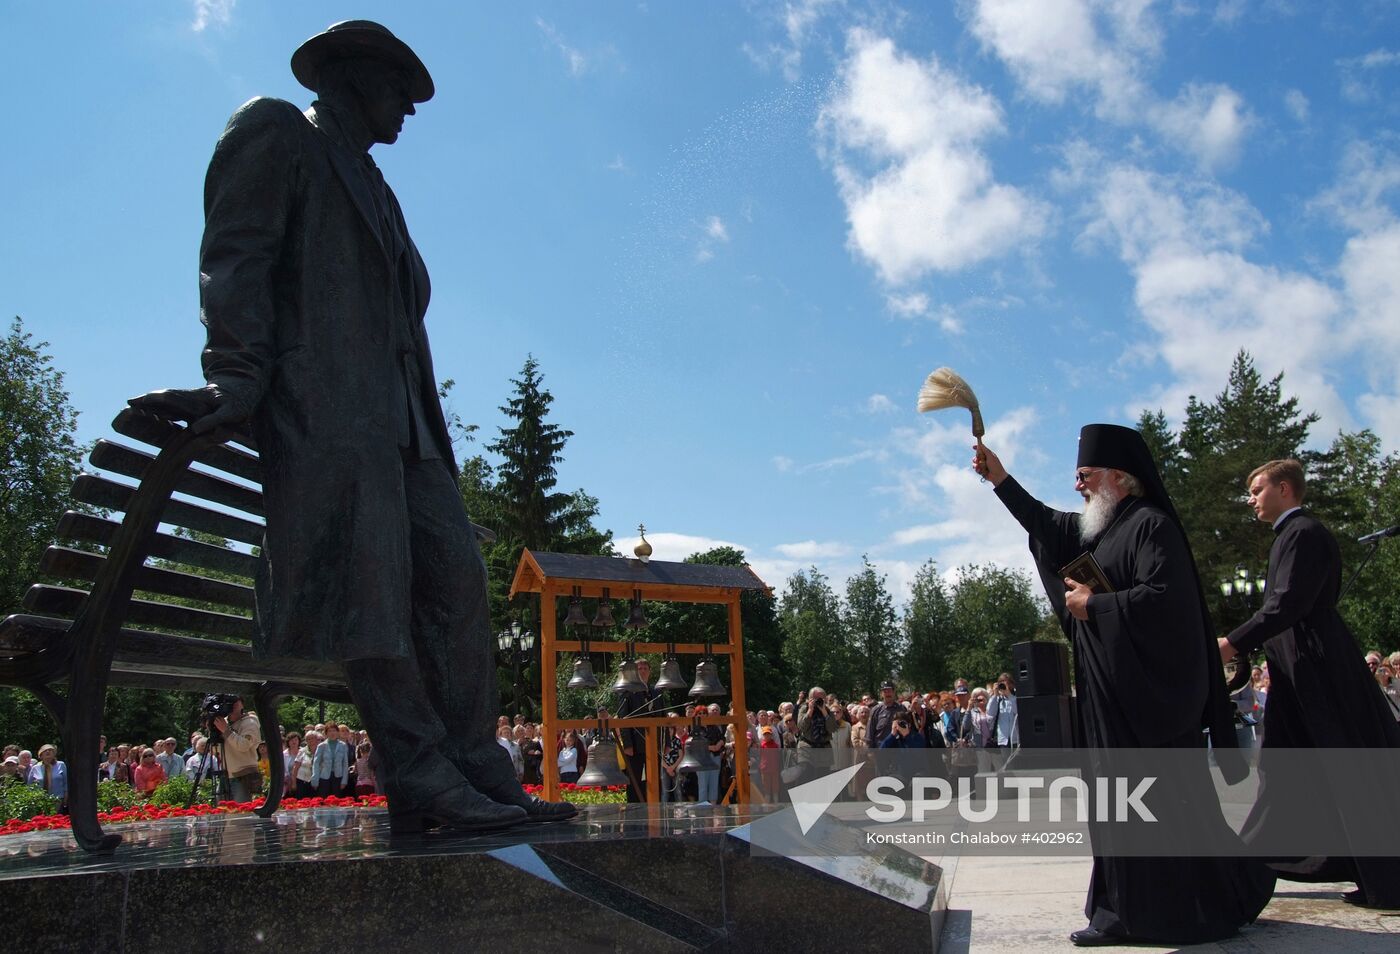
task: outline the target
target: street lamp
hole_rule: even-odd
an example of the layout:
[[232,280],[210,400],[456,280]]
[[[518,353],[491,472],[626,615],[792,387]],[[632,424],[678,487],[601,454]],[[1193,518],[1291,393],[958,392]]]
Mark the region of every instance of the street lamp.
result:
[[523,711],[521,673],[521,667],[529,662],[535,641],[535,635],[528,625],[522,624],[521,614],[517,613],[511,621],[508,627],[500,632],[497,637],[498,647],[503,658],[512,668],[512,677],[515,700],[515,714],[519,714]]
[[1230,605],[1242,608],[1251,615],[1264,596],[1266,582],[1264,578],[1256,576],[1242,564],[1237,564],[1234,575],[1220,582],[1219,589],[1222,595]]

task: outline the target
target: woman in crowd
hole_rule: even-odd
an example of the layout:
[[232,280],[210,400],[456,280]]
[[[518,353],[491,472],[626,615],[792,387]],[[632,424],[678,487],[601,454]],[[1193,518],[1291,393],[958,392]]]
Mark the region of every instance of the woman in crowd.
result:
[[831,746],[833,750],[833,769],[844,768],[851,764],[853,752],[851,737],[853,729],[845,707],[839,700],[832,700],[829,711],[832,718],[829,726]]
[[517,780],[523,776],[523,763],[519,746],[515,743],[513,729],[508,725],[499,726],[497,730],[497,741],[506,751],[510,757]]
[[295,796],[295,781],[300,759],[305,758],[301,746],[301,736],[297,731],[293,730],[286,735],[284,748],[282,755],[284,766],[284,796]]
[[557,763],[560,783],[575,783],[586,766],[587,752],[580,743],[575,729],[569,729],[564,732],[557,750]]
[[971,692],[971,704],[965,718],[965,722],[970,724],[969,737],[973,747],[977,750],[977,768],[979,772],[987,772],[991,770],[991,756],[988,750],[994,726],[992,717],[988,711],[989,695],[986,689],[979,687]]
[[294,777],[294,793],[297,798],[310,798],[315,796],[314,765],[313,761],[315,752],[322,740],[321,734],[313,728],[305,731],[306,748],[300,751],[301,760],[297,765]]
[[136,791],[147,796],[153,793],[165,778],[164,770],[156,760],[154,749],[149,747],[142,750],[138,765],[133,776],[133,785]]
[[110,780],[130,784],[130,777],[129,770],[125,762],[120,758],[119,749],[115,746],[108,749],[107,760],[99,769],[99,780]]
[[[660,799],[662,803],[676,802],[680,801],[680,780],[678,776],[678,766],[682,756],[682,743],[676,727],[667,725],[663,730],[663,739],[661,747],[661,759],[663,772]],[[670,717],[679,718],[679,713],[668,713]]]
[[257,745],[255,750],[256,754],[256,763],[258,771],[262,780],[263,792],[268,791],[268,786],[270,778],[270,759],[266,742],[260,741]]
[[[66,800],[68,784],[67,766],[64,762],[57,760],[57,750],[55,745],[51,743],[42,746],[38,753],[39,761],[31,764],[28,771],[28,780],[30,784],[38,786],[59,800],[60,811],[66,813]],[[21,752],[20,759],[22,765],[24,752]]]
[[938,698],[938,709],[940,713],[937,728],[941,733],[946,746],[953,746],[959,737],[959,712],[956,697],[950,692],[942,692]]
[[376,778],[370,758],[372,747],[370,742],[362,741],[356,746],[355,773],[355,786],[354,795],[359,796],[365,796],[374,794],[376,787]]
[[522,726],[523,732],[523,738],[520,742],[524,771],[523,782],[527,784],[539,784],[543,782],[542,771],[542,765],[544,754],[543,747],[538,735],[537,727],[533,724],[527,722]]

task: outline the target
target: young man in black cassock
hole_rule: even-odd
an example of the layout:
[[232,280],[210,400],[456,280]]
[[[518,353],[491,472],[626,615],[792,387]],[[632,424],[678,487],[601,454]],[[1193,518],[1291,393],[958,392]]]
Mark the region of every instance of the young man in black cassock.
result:
[[[1271,523],[1276,536],[1270,552],[1264,603],[1255,615],[1218,642],[1223,661],[1264,648],[1268,660],[1271,685],[1266,708],[1259,797],[1242,833],[1246,841],[1274,840],[1292,830],[1323,828],[1341,841],[1360,847],[1370,841],[1374,819],[1338,809],[1349,789],[1359,785],[1379,785],[1400,797],[1400,784],[1384,759],[1361,764],[1345,778],[1317,772],[1291,783],[1284,781],[1286,766],[1271,759],[1271,751],[1285,748],[1400,749],[1400,730],[1348,627],[1336,609],[1342,577],[1340,552],[1334,536],[1323,524],[1300,508],[1307,488],[1303,469],[1297,460],[1275,460],[1258,467],[1246,481],[1249,503],[1259,520]],[[1356,881],[1358,888],[1342,896],[1349,903],[1388,909],[1400,909],[1400,858],[1344,857],[1311,857],[1273,865],[1285,880],[1316,882]],[[1305,785],[1313,797],[1282,801],[1270,796],[1270,774],[1274,785]]]
[[[1025,529],[1047,596],[1074,648],[1078,743],[1090,750],[1085,775],[1106,774],[1101,764],[1104,749],[1201,749],[1200,776],[1190,794],[1167,806],[1177,819],[1222,839],[1233,838],[1210,785],[1202,730],[1208,728],[1218,745],[1235,746],[1231,713],[1208,616],[1186,536],[1141,434],[1127,427],[1096,424],[1081,431],[1075,486],[1087,501],[1084,514],[1055,511],[1031,497],[1005,469],[995,454],[978,444],[973,468],[994,485],[997,495]],[[1121,857],[1112,851],[1112,833],[1106,825],[1090,828],[1096,854],[1085,910],[1090,925],[1070,936],[1075,945],[1094,946],[1145,940],[1170,943],[1198,943],[1228,937],[1255,918],[1271,897],[1274,879],[1262,862],[1224,857]],[[1112,589],[1101,593],[1065,577],[1061,569],[1087,551],[1093,554]],[[1227,777],[1243,778],[1244,763],[1227,759]]]

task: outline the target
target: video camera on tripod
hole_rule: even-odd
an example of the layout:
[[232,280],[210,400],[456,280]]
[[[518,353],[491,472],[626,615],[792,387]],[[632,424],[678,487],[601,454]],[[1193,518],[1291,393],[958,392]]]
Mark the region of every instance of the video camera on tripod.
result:
[[211,745],[223,742],[223,735],[214,725],[214,719],[221,718],[227,720],[241,697],[236,695],[221,693],[212,693],[205,696],[200,705],[200,715],[205,736]]

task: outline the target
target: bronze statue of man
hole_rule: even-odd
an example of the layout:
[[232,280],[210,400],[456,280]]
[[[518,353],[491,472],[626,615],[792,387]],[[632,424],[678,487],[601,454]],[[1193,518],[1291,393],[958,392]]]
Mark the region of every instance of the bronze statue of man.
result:
[[425,265],[408,233],[400,206],[369,155],[371,146],[396,142],[405,117],[434,95],[433,79],[415,53],[386,28],[369,20],[339,22],[305,42],[291,57],[292,74],[318,97],[305,113],[286,101],[256,97],[234,113],[214,150],[205,185],[206,224],[200,254],[200,304],[208,339],[202,357],[206,388],[155,392],[132,400],[133,407],[189,422],[198,431],[247,421],[262,458],[267,528],[257,595],[259,657],[335,660],[344,664],[350,690],[380,756],[394,831],[434,827],[471,831],[570,817],[575,808],[526,796],[493,733],[497,698],[484,562],[455,483],[456,464],[438,396],[424,323],[430,289]]

